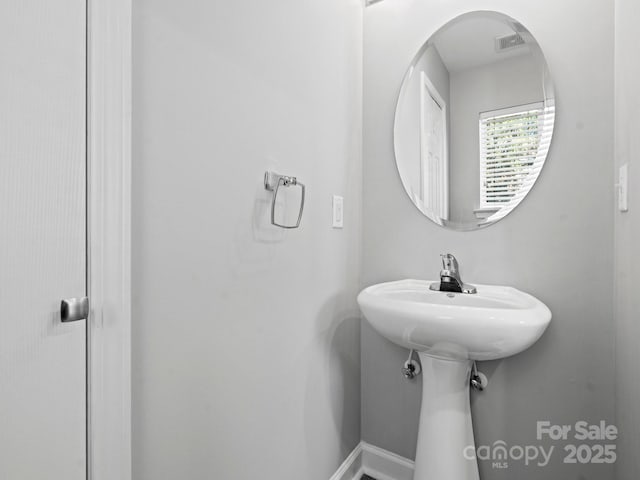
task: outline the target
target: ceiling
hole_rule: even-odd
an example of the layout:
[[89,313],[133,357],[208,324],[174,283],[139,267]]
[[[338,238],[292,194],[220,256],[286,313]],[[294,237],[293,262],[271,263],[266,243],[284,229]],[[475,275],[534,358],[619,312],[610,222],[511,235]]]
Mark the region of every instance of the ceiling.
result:
[[450,24],[435,34],[432,41],[450,73],[454,73],[472,68],[474,68],[530,53],[530,49],[527,45],[501,52],[496,52],[495,43],[496,37],[516,33],[513,29],[502,21],[486,17],[481,18],[468,18]]

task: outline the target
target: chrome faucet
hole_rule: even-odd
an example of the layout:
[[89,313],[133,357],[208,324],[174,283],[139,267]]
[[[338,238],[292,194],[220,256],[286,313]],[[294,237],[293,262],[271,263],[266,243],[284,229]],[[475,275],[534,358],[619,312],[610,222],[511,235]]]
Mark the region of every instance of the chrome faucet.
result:
[[451,253],[441,254],[442,260],[442,269],[440,273],[440,282],[431,284],[429,289],[437,291],[452,292],[471,294],[477,293],[476,287],[464,283],[461,279],[457,260]]

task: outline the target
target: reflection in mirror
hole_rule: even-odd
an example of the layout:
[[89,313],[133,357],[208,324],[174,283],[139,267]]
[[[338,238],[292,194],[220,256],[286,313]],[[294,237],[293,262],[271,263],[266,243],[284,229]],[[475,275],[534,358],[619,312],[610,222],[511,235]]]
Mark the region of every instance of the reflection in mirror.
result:
[[507,16],[494,12],[472,12],[454,19],[433,35],[416,55],[405,76],[397,105],[394,129],[394,141],[397,166],[406,192],[419,210],[437,224],[458,230],[472,230],[492,224],[506,216],[523,200],[537,179],[546,159],[552,137],[555,115],[553,87],[544,57],[535,39],[521,24]]

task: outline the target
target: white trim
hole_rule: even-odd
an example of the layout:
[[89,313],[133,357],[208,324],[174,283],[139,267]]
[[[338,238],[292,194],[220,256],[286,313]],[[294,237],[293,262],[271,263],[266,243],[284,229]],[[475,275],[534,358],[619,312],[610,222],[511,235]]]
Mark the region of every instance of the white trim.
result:
[[373,477],[377,480],[413,480],[414,466],[414,462],[399,455],[367,443],[362,442],[363,456],[362,460],[363,464],[363,473]]
[[363,473],[362,464],[362,442],[360,442],[344,461],[338,469],[329,480],[353,480],[357,479],[359,480]]
[[91,305],[87,336],[87,401],[88,405],[87,448],[88,480],[131,480],[131,382],[130,363],[131,284],[130,261],[131,115],[131,0],[87,0],[87,91],[88,221],[88,289]]
[[414,462],[410,460],[386,450],[364,442],[360,442],[335,473],[329,480],[359,480],[364,473],[378,480],[413,480],[414,466]]
[[545,104],[543,101],[533,102],[534,103],[523,104],[492,110],[480,112],[480,119],[495,118],[503,116],[510,116],[514,114],[518,114],[530,111],[540,110],[544,110]]

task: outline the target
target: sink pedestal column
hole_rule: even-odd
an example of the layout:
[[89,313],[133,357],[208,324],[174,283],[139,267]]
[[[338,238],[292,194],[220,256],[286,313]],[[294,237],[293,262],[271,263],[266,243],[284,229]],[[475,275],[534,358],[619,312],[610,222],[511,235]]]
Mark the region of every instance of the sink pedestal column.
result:
[[475,457],[475,445],[471,418],[469,385],[472,361],[445,360],[431,357],[421,351],[419,354],[422,365],[423,389],[415,467],[414,480],[479,480],[478,466]]

